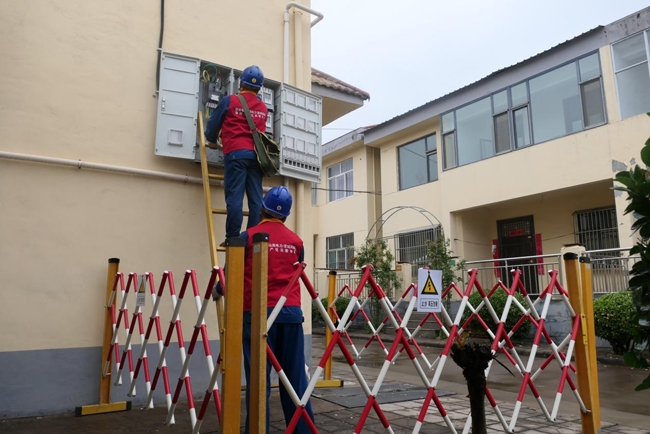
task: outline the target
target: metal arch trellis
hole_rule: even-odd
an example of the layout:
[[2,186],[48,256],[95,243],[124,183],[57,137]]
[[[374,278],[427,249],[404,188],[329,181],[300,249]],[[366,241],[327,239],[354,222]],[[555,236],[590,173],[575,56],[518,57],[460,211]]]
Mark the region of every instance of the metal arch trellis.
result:
[[[373,230],[381,220],[381,223],[375,233],[376,234],[374,239],[377,239],[386,222],[392,218],[395,215],[404,210],[409,209],[413,210],[419,213],[424,217],[425,217],[430,224],[432,228],[436,227],[431,218],[437,222],[441,230],[442,236],[444,240],[444,228],[441,222],[434,214],[427,210],[421,207],[413,206],[398,206],[389,209],[382,214],[373,224],[369,230],[366,238],[369,239]],[[385,219],[383,217],[390,213]]]

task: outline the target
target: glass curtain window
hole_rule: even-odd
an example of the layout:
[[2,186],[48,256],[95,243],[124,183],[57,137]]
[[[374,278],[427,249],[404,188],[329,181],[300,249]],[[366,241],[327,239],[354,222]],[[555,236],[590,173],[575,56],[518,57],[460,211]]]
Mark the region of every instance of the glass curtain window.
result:
[[446,169],[454,167],[457,165],[455,151],[455,133],[452,132],[443,136],[443,168]]
[[492,125],[492,111],[490,98],[488,97],[461,108],[456,111],[456,127],[458,154],[458,165],[468,164],[494,155],[494,147]]
[[536,144],[582,130],[583,126],[576,63],[570,63],[533,79],[529,81],[530,89],[530,100],[532,111],[533,136]]
[[529,146],[531,143],[529,126],[529,122],[528,107],[524,106],[522,108],[515,110],[513,115],[514,121],[514,129],[515,145],[517,149],[522,147]]
[[428,178],[427,169],[426,144],[424,138],[410,144],[402,146],[398,148],[399,156],[400,189],[405,189],[426,183]]
[[650,73],[648,65],[646,40],[647,32],[639,34],[613,45],[613,57],[621,116],[623,119],[650,111]]
[[329,188],[328,197],[330,202],[342,199],[353,195],[353,163],[352,158],[328,168],[328,190]]
[[349,233],[347,234],[339,235],[326,238],[326,252],[327,268],[344,269],[349,269],[354,268],[350,261],[354,255],[354,233]]
[[600,67],[597,54],[593,54],[578,61],[581,82],[580,86],[582,101],[583,118],[585,127],[589,127],[605,123],[605,111],[600,73]]
[[510,133],[508,117],[508,112],[494,116],[495,139],[496,141],[496,152],[499,153],[504,152],[510,150]]
[[[441,118],[442,132],[443,168],[447,169],[475,162],[502,153],[565,136],[606,123],[606,115],[599,53],[595,52],[551,70],[444,114]],[[639,65],[632,63],[641,59],[647,73],[648,60],[637,46],[622,62],[630,68],[620,72],[619,94],[630,93],[647,88],[650,92],[650,81],[644,84],[635,79],[626,80],[625,74],[632,74]]]
[[398,147],[399,171],[399,185],[402,190],[438,180],[437,153],[437,148],[436,135],[435,134],[419,139],[411,143]]

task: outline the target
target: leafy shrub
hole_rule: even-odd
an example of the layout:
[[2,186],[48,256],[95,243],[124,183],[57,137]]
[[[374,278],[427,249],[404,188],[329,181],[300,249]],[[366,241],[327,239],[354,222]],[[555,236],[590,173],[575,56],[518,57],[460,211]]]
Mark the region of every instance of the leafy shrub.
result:
[[632,349],[634,337],[640,330],[635,309],[630,292],[624,292],[612,293],[600,297],[594,301],[594,310],[595,332],[596,335],[606,340],[611,344],[615,354],[621,355]]
[[[507,298],[505,291],[498,289],[489,299],[498,317],[500,318],[504,310]],[[513,301],[511,304],[509,313],[505,323],[505,332],[509,332],[517,323],[523,314]],[[490,329],[495,333],[497,328],[496,324],[489,313],[485,305],[479,312],[481,317]],[[469,330],[474,334],[481,337],[489,337],[477,319],[473,319],[469,326]],[[515,333],[512,338],[517,339],[526,337],[530,330],[531,326],[530,321],[526,320]],[[478,292],[474,292],[469,296],[469,301],[474,308],[478,307],[482,299]],[[515,298],[526,308],[525,299],[520,294],[515,293]],[[470,314],[469,309],[466,309],[461,322],[461,326],[469,318]]]
[[[397,273],[393,269],[393,265],[394,257],[390,250],[386,241],[382,239],[366,239],[363,245],[355,250],[356,255],[353,259],[355,265],[359,268],[369,264],[374,266],[372,274],[377,284],[381,286],[387,296],[391,297],[400,287],[400,282],[397,277]],[[367,312],[370,320],[375,327],[378,327],[384,317],[384,313],[377,297],[373,296],[370,301],[369,308]],[[366,331],[370,333],[369,327],[366,327]],[[369,284],[366,288],[370,289]]]
[[[650,365],[650,197],[649,193],[650,189],[650,139],[648,139],[641,151],[640,155],[645,167],[637,165],[629,170],[617,173],[615,181],[623,186],[614,187],[614,190],[626,192],[629,203],[624,214],[632,214],[636,220],[630,229],[638,233],[640,238],[630,251],[630,255],[637,255],[641,258],[633,267],[631,272],[632,278],[629,283],[629,288],[632,295],[632,300],[637,312],[638,332],[634,338],[635,342],[634,350],[624,355],[626,364],[635,368],[647,369]],[[634,389],[638,391],[650,389],[650,374]]]
[[[349,303],[350,299],[342,296],[337,299],[335,303],[335,308],[337,313],[340,318],[347,308]],[[317,308],[312,304],[312,321],[314,320],[323,321],[321,316]],[[328,305],[328,298],[324,296],[321,301],[327,311]]]

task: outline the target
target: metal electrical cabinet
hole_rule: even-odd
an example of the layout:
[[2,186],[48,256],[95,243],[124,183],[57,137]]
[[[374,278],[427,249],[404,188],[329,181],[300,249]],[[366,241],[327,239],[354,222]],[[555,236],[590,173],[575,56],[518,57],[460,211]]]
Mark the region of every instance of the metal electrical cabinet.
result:
[[[155,148],[156,155],[199,161],[198,142],[198,112],[204,117],[204,126],[221,98],[237,93],[241,72],[232,68],[194,58],[168,53],[161,53],[160,87],[157,118]],[[322,159],[321,149],[322,127],[322,102],[320,97],[282,83],[267,79],[259,95],[268,108],[267,133],[279,144],[281,151],[280,175],[320,183]],[[207,149],[208,163],[223,167],[223,154],[221,150]]]

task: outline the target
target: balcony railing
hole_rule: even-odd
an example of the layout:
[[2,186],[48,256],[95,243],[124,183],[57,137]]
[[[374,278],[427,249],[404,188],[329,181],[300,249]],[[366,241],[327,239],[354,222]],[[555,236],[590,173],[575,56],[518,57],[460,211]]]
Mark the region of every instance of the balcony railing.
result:
[[[500,280],[508,285],[512,280],[511,270],[516,269],[520,270],[524,286],[531,295],[539,294],[550,282],[548,271],[556,269],[560,271],[559,276],[560,284],[564,285],[564,276],[561,257],[559,253],[533,256],[479,260],[465,262],[465,271],[472,269],[479,269],[478,278],[484,288],[490,288]],[[629,256],[629,248],[615,248],[609,249],[586,251],[592,262],[592,285],[594,294],[603,294],[627,290],[631,267],[640,259],[637,255]],[[467,273],[463,273],[463,285],[467,279]]]

